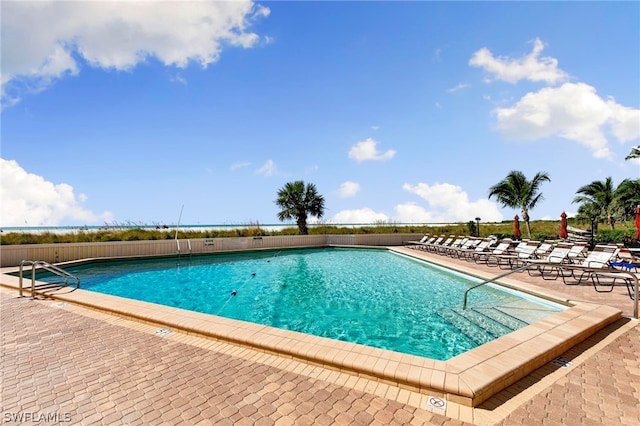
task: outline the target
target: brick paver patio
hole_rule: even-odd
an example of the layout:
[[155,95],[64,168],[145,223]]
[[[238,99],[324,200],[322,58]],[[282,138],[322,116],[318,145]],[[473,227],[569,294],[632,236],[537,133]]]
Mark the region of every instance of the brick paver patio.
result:
[[[90,425],[138,424],[143,425],[164,424],[277,425],[418,424],[461,425],[465,423],[388,399],[225,354],[119,326],[0,292],[2,296],[2,343],[1,398],[3,423],[11,423],[19,416],[58,416],[62,423]],[[22,424],[34,424],[38,422],[26,421]]]

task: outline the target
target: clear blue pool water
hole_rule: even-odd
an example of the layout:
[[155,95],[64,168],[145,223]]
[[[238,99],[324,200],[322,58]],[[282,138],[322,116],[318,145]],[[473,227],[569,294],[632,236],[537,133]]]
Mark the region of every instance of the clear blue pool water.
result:
[[[171,306],[381,348],[441,360],[445,360],[478,346],[478,340],[451,322],[452,309],[461,309],[464,291],[479,280],[385,250],[328,248],[211,255],[187,259],[183,257],[178,264],[175,258],[91,264],[66,269],[81,278],[81,289]],[[519,296],[488,286],[483,286],[470,293],[469,304],[477,307],[506,306],[524,301]],[[494,338],[512,331],[494,327]]]

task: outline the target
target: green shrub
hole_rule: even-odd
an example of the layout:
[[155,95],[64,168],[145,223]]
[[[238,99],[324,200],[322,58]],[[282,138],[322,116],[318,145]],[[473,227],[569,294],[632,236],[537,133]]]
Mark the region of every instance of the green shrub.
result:
[[549,234],[545,232],[532,232],[532,234],[531,239],[537,241],[551,240],[555,240],[559,239],[559,233]]
[[621,244],[628,240],[632,240],[635,235],[635,231],[628,229],[606,229],[602,230],[599,230],[595,238],[596,244]]

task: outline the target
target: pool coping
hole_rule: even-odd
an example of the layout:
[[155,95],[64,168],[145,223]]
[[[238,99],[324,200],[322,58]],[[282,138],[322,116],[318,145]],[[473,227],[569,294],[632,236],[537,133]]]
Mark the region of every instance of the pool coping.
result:
[[[553,360],[600,329],[620,318],[623,313],[618,309],[593,303],[573,301],[550,296],[534,286],[510,278],[497,280],[500,284],[570,307],[565,310],[500,338],[445,361],[440,361],[286,330],[119,297],[66,288],[50,293],[40,294],[52,299],[66,302],[190,334],[212,338],[299,360],[438,397],[463,405],[474,407],[541,366]],[[19,278],[5,274],[18,268],[2,268],[1,286],[17,290]],[[390,250],[421,259],[417,251],[403,247],[386,247]],[[455,270],[481,278],[487,278],[486,274],[473,269],[456,266]]]

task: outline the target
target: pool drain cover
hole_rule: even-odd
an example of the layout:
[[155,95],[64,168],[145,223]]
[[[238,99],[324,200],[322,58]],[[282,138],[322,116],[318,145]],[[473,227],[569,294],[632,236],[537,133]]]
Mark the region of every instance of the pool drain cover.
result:
[[559,357],[551,361],[551,364],[558,366],[562,368],[567,368],[574,363],[570,360],[562,357]]
[[164,329],[159,329],[155,331],[155,335],[161,336],[163,337],[168,335],[172,332],[170,330]]
[[447,401],[441,398],[433,396],[429,396],[427,402],[427,408],[435,409],[437,410],[446,411],[447,403]]

